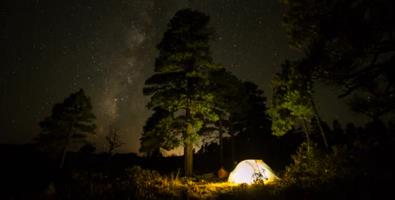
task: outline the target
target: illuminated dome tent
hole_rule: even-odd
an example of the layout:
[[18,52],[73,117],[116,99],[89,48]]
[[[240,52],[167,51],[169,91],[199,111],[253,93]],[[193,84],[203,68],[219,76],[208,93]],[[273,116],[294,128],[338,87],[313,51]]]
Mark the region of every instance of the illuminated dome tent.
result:
[[240,184],[242,183],[251,184],[262,181],[265,184],[270,183],[274,181],[279,179],[273,172],[270,167],[261,160],[254,160],[250,159],[252,160],[245,160],[240,162],[236,167],[230,174],[228,178],[228,182]]

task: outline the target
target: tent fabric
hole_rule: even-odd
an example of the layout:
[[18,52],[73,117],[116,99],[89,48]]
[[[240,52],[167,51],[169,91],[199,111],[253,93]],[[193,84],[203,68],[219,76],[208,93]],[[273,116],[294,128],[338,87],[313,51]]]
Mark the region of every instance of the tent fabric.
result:
[[279,179],[274,173],[272,169],[265,163],[261,160],[257,160],[249,159],[250,160],[245,160],[240,162],[230,174],[228,178],[228,182],[240,184],[244,183],[249,184],[257,183],[258,182],[262,182],[265,184],[270,183],[274,181]]

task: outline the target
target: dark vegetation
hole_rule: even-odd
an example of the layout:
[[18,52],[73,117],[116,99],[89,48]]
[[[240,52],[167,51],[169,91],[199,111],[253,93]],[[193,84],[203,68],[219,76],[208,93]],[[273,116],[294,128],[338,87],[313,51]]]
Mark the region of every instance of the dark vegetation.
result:
[[[297,60],[285,61],[273,82],[273,96],[271,105],[267,105],[264,93],[254,83],[241,81],[222,66],[215,63],[210,55],[209,43],[212,33],[208,25],[209,17],[200,12],[187,9],[179,11],[170,22],[167,31],[158,47],[159,55],[155,64],[155,74],[147,80],[144,94],[152,98],[147,107],[154,112],[146,123],[141,141],[141,157],[134,154],[113,154],[122,143],[117,136],[117,129],[111,128],[107,139],[110,149],[105,153],[95,153],[95,146],[87,142],[89,133],[94,133],[94,117],[89,99],[82,90],[72,94],[61,103],[55,105],[51,115],[40,123],[42,131],[35,144],[23,145],[2,145],[0,151],[2,155],[2,196],[6,199],[372,199],[391,198],[395,167],[394,84],[395,45],[394,41],[395,17],[395,2],[388,0],[368,1],[284,0],[285,10],[284,23],[290,39],[290,44],[302,52],[303,56]],[[319,80],[340,89],[339,96],[349,103],[351,109],[369,117],[370,121],[363,125],[334,121],[329,125],[321,119],[314,97],[314,85]],[[225,179],[217,177],[217,171],[221,166],[230,172],[237,162],[249,158],[262,159],[273,168],[281,180],[272,185],[263,184],[230,186],[224,183]],[[185,157],[161,157],[161,149],[171,149],[178,146],[184,146]],[[197,153],[193,153],[194,145],[202,139],[206,142]],[[73,151],[73,145],[79,146],[80,151]]]
[[[273,148],[270,152],[276,152],[276,158],[269,158],[265,159],[282,179],[279,183],[272,185],[239,186],[235,187],[223,186],[208,186],[209,183],[222,183],[223,179],[217,178],[215,173],[219,166],[219,146],[214,144],[206,147],[205,151],[199,152],[195,158],[195,176],[186,179],[182,174],[183,162],[183,157],[140,157],[134,154],[116,154],[112,156],[106,153],[69,152],[64,167],[60,172],[58,162],[48,159],[47,154],[40,153],[36,145],[1,145],[2,158],[9,161],[2,164],[2,175],[3,195],[10,199],[126,199],[130,198],[141,199],[184,199],[188,195],[193,199],[261,199],[282,199],[295,198],[320,199],[371,199],[382,198],[386,195],[390,195],[394,174],[393,170],[395,161],[393,156],[395,152],[393,132],[387,129],[386,135],[377,135],[367,131],[373,127],[367,127],[348,130],[335,130],[331,127],[327,132],[331,136],[329,141],[342,141],[332,145],[330,150],[321,147],[317,144],[311,145],[310,152],[307,152],[307,144],[293,143],[294,138],[290,138],[279,141],[275,144],[300,146],[296,149],[290,149],[286,152],[280,152]],[[262,142],[253,137],[253,142],[248,143],[253,148],[247,148],[241,143],[235,143],[236,154],[234,158],[238,161],[245,158],[266,158],[267,150],[257,148]],[[225,154],[225,169],[230,171],[233,167],[229,155]],[[225,142],[224,152],[230,152],[231,146]],[[288,157],[292,153],[292,158]]]

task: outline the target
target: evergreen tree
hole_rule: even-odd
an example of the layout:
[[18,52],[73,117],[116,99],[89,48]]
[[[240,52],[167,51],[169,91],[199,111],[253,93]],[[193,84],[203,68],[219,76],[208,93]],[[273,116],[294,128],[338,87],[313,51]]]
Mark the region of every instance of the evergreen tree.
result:
[[256,155],[264,143],[266,147],[269,142],[270,136],[270,120],[266,113],[266,99],[263,94],[263,91],[259,89],[257,85],[251,82],[243,82],[228,71],[222,69],[212,73],[212,86],[214,93],[215,100],[214,111],[219,116],[219,120],[214,123],[205,123],[202,131],[204,135],[211,139],[215,136],[219,136],[213,140],[220,142],[219,143],[220,166],[224,166],[224,151],[223,149],[224,137],[230,137],[231,145],[231,153],[230,153],[232,162],[235,161],[235,148],[239,154],[245,155],[254,151]]
[[245,111],[247,105],[246,98],[246,93],[243,86],[243,82],[227,70],[223,69],[211,73],[212,81],[211,87],[214,92],[215,96],[214,104],[214,112],[219,116],[219,120],[214,123],[206,122],[202,130],[203,135],[211,139],[213,135],[218,135],[220,164],[220,167],[223,167],[224,163],[224,137],[229,136],[231,137],[232,143],[231,158],[233,162],[234,158],[234,147],[233,143],[234,137],[240,132],[233,128],[237,122],[235,116],[239,116],[241,114]]
[[77,93],[73,93],[62,102],[54,105],[51,116],[47,117],[39,124],[42,129],[42,131],[38,138],[38,141],[44,149],[50,152],[61,153],[60,169],[63,167],[65,159],[69,146],[74,142],[86,138],[88,134],[94,134],[96,126],[94,122],[95,117],[92,111],[91,103],[89,97],[87,97],[81,88]]
[[370,118],[374,122],[378,122],[395,110],[395,95],[388,95],[386,87],[380,86],[376,81],[375,85],[372,81],[372,84],[368,88],[360,89],[356,92],[354,92],[354,95],[349,99],[348,103],[351,109],[355,112],[361,113]]
[[[156,147],[172,148],[180,145],[184,145],[184,168],[186,176],[191,176],[193,172],[193,145],[199,140],[199,133],[205,121],[218,121],[218,116],[214,111],[214,95],[210,88],[210,73],[214,70],[218,70],[219,67],[213,63],[210,53],[209,43],[212,33],[208,27],[209,17],[200,12],[188,9],[184,9],[177,12],[170,22],[162,40],[157,47],[159,50],[159,56],[156,60],[155,65],[155,74],[146,80],[143,94],[151,96],[151,99],[147,106],[160,116],[154,118],[147,121],[147,123],[156,122],[153,126],[147,126],[148,131],[144,132],[142,141],[149,142]],[[143,149],[150,145],[142,144]]]
[[139,151],[144,153],[148,156],[154,156],[160,152],[160,148],[167,149],[171,149],[177,146],[182,145],[181,138],[182,127],[176,126],[176,123],[173,123],[174,118],[171,117],[171,112],[160,107],[153,108],[153,113],[148,119],[145,124],[143,128],[143,134],[140,140],[141,146]]
[[312,132],[311,122],[313,118],[319,128],[323,140],[326,147],[328,146],[325,134],[321,125],[321,121],[312,96],[313,90],[312,92],[313,85],[311,72],[302,61],[293,63],[286,61],[282,66],[282,71],[276,75],[272,82],[273,88],[273,96],[272,105],[268,111],[269,114],[272,119],[272,130],[274,135],[281,136],[298,126],[303,127],[308,147],[310,142],[310,136]]
[[271,122],[267,114],[266,99],[262,90],[259,89],[257,85],[251,82],[243,82],[242,87],[242,93],[243,95],[238,98],[240,102],[238,106],[241,107],[235,111],[237,112],[232,112],[230,118],[230,131],[238,134],[233,138],[234,140],[232,147],[232,155],[236,151],[238,154],[238,158],[243,157],[257,157],[263,153],[268,153],[268,151],[273,151],[272,144],[273,146],[273,137],[270,130]]
[[236,130],[236,131],[251,137],[255,134],[264,135],[270,132],[269,128],[271,124],[269,117],[266,112],[267,111],[266,102],[266,98],[262,90],[260,90],[256,84],[248,81],[243,83],[243,89],[245,93],[243,103],[241,109],[242,112],[233,114],[232,119],[235,123],[232,130]]
[[[395,40],[393,36],[395,28],[395,1],[389,0],[366,1],[354,0],[282,0],[286,8],[284,16],[284,21],[291,45],[301,50],[306,55],[301,59],[308,60],[307,66],[313,72],[315,79],[322,80],[338,86],[343,90],[339,95],[343,97],[362,91],[371,90],[370,94],[352,99],[351,104],[353,109],[373,117],[395,111],[394,103],[395,89],[395,57],[394,53],[395,47]],[[382,93],[378,96],[373,94],[378,91]],[[375,86],[380,85],[381,90]],[[370,101],[366,99],[370,96]]]

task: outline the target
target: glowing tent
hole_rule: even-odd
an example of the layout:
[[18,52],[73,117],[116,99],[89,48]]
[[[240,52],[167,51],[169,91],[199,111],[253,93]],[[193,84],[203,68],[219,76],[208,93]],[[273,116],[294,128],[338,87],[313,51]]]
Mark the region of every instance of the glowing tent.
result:
[[270,167],[261,160],[244,160],[239,163],[236,167],[230,174],[228,178],[228,182],[240,184],[242,183],[251,184],[262,181],[265,184],[270,183],[274,181],[279,179],[273,172]]

